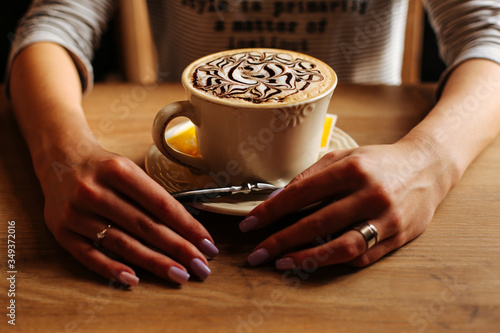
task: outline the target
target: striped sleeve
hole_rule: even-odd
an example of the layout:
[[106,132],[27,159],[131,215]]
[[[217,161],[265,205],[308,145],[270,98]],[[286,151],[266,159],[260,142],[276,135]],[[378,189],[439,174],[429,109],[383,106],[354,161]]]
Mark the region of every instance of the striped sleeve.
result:
[[428,12],[431,24],[435,30],[439,46],[441,57],[448,67],[441,77],[439,86],[441,88],[450,72],[461,63],[467,60],[476,58],[487,59],[500,64],[500,1],[496,0],[424,0],[424,4]]
[[18,53],[28,46],[37,42],[51,42],[61,45],[69,52],[78,70],[82,84],[82,89],[86,92],[91,89],[93,82],[93,71],[91,63],[95,49],[99,43],[101,35],[107,24],[108,19],[114,12],[115,0],[84,0],[80,1],[62,0],[34,0],[28,11],[19,22],[12,45],[7,66],[7,74],[6,81],[8,86],[11,66]]

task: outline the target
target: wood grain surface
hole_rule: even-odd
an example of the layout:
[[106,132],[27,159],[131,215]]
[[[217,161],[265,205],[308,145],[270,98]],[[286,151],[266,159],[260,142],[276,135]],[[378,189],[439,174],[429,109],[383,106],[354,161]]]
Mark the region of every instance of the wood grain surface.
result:
[[[279,226],[243,235],[237,226],[241,218],[201,212],[193,213],[210,231],[222,253],[209,262],[213,274],[204,282],[192,281],[180,288],[137,268],[141,282],[138,287],[125,290],[86,269],[61,248],[45,226],[43,214],[43,196],[32,168],[28,150],[21,137],[7,100],[2,96],[0,102],[0,263],[0,305],[1,331],[38,332],[404,332],[498,332],[500,317],[500,137],[496,139],[473,163],[461,181],[449,194],[438,209],[430,226],[420,237],[374,264],[363,269],[335,266],[302,272],[279,272],[271,265],[253,268],[246,263],[246,257],[257,243]],[[150,131],[155,112],[168,103],[185,98],[182,86],[174,84],[145,86],[129,84],[105,84],[97,86],[83,101],[92,129],[106,148],[128,157],[141,166],[152,141]],[[392,143],[422,119],[433,103],[433,85],[395,87],[340,85],[334,95],[329,111],[339,115],[337,126],[350,134],[360,145]],[[7,295],[10,287],[7,238],[9,221],[15,221],[15,298]],[[11,298],[15,300],[15,328],[7,322]]]

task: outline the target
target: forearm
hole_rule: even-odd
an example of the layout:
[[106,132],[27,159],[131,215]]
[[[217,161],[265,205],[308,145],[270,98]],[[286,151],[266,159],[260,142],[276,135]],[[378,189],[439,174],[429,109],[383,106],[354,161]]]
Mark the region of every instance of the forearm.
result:
[[92,135],[87,125],[81,105],[82,94],[80,80],[72,59],[64,48],[52,43],[37,43],[26,48],[16,58],[11,71],[10,88],[13,108],[21,130],[30,150],[35,168],[38,175],[49,166],[52,161],[64,163],[65,155],[72,153],[82,140],[91,140],[88,142],[94,142]]
[[440,181],[445,195],[459,180],[469,165],[479,154],[498,134],[500,130],[500,66],[490,61],[477,59],[465,62],[456,68],[451,74],[445,86],[439,101],[423,121],[414,128],[401,142],[412,142],[423,145],[417,149],[431,159],[440,159],[437,163],[444,177]]
[[[213,257],[218,251],[206,229],[185,210],[137,165],[128,159],[109,152],[100,147],[88,126],[81,105],[81,86],[75,66],[66,50],[54,44],[40,43],[28,47],[17,56],[11,72],[11,93],[12,101],[19,124],[31,152],[35,169],[45,195],[44,221],[59,243],[78,260],[90,269],[109,279],[119,279],[124,285],[137,285],[138,280],[132,268],[114,258],[124,258],[133,265],[145,268],[163,278],[182,284],[189,279],[188,270],[203,280],[209,275],[208,261],[200,249]],[[99,238],[99,247],[107,251],[100,251],[92,244]],[[109,229],[104,239],[95,235]],[[117,255],[112,258],[105,255],[108,251]],[[77,160],[67,159],[76,153]],[[72,172],[60,177],[67,170]]]

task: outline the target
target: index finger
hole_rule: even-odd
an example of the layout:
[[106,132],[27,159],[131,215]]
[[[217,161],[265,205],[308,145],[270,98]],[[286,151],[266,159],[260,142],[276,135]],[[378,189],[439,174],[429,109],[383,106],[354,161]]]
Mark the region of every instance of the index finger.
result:
[[331,151],[322,156],[317,162],[313,164],[298,175],[290,181],[290,185],[296,182],[301,181],[315,174],[328,167],[334,163],[351,154],[354,149],[348,149],[350,150],[345,150]]
[[340,194],[356,186],[347,172],[343,162],[342,161],[323,169],[318,172],[307,177],[289,184],[277,195],[265,201],[252,210],[244,220],[240,224],[240,229],[244,232],[263,227],[287,215],[298,211],[320,201],[331,200]]
[[147,211],[159,221],[175,231],[196,246],[206,254],[212,256],[217,253],[212,245],[207,254],[207,240],[213,245],[214,241],[211,236],[202,224],[193,217],[178,201],[171,197],[165,189],[151,178],[139,167],[130,161],[130,165],[128,162],[118,162],[118,166],[108,168],[107,177],[106,181],[110,186],[126,196],[141,206],[143,210]]

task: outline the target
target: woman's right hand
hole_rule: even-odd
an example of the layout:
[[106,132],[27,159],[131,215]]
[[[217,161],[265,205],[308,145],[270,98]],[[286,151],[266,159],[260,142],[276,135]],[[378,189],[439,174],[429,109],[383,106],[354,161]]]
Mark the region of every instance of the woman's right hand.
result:
[[[59,243],[79,261],[91,270],[109,279],[116,279],[126,285],[136,285],[139,281],[129,264],[141,267],[163,278],[179,284],[186,283],[192,273],[203,281],[210,273],[207,260],[203,254],[213,258],[218,252],[211,237],[205,228],[187,212],[181,204],[173,198],[138,166],[127,158],[108,152],[95,143],[91,153],[81,156],[76,163],[69,165],[57,164],[59,172],[50,167],[38,174],[45,197],[45,217],[48,227]],[[96,247],[97,234],[105,229],[111,225]]]
[[[62,46],[48,42],[33,43],[21,51],[13,62],[10,79],[11,102],[19,125],[30,151],[34,167],[45,196],[45,217],[48,227],[59,243],[86,267],[109,279],[117,279],[126,285],[136,285],[139,281],[130,265],[141,267],[161,277],[180,284],[185,283],[189,277],[188,272],[203,280],[210,274],[207,260],[203,253],[213,258],[218,251],[206,229],[187,212],[184,208],[132,161],[107,151],[99,145],[86,120],[82,105],[82,88],[79,74],[71,56]],[[100,240],[99,248],[94,245],[98,233],[107,229],[105,237]]]

